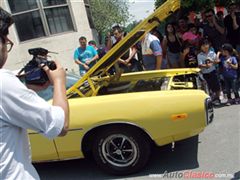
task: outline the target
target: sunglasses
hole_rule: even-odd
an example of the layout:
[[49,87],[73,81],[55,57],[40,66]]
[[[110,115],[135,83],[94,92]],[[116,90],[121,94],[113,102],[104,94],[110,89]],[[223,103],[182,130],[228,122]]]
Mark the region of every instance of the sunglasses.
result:
[[214,16],[212,15],[206,15],[207,18]]

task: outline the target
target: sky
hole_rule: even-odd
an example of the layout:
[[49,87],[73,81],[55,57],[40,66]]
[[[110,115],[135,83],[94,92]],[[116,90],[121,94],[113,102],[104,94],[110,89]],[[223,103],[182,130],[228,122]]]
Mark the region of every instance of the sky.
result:
[[133,15],[133,17],[134,18],[130,19],[130,22],[134,20],[138,20],[136,21],[143,19],[147,17],[153,12],[154,8],[154,4],[155,0],[129,0],[129,13]]

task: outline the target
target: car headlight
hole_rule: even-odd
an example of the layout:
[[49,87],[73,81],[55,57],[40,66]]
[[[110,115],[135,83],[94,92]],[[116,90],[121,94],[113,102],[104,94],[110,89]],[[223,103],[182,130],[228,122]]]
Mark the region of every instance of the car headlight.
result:
[[213,121],[214,115],[214,111],[212,102],[210,98],[207,98],[205,101],[205,105],[206,117],[206,121],[207,125],[211,123]]

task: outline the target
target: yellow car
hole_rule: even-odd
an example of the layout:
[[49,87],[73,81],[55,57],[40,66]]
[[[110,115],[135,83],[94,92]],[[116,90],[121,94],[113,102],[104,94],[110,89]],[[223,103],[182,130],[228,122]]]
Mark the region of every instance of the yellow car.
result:
[[116,68],[116,72],[113,74],[108,73],[110,69],[121,55],[141,38],[146,33],[151,29],[159,24],[159,20],[161,20],[177,9],[180,5],[178,0],[173,0],[167,2],[153,13],[152,15],[140,24],[111,50],[78,81],[67,91],[70,109],[70,125],[68,134],[64,137],[57,137],[52,141],[33,131],[29,131],[32,150],[32,157],[34,162],[53,161],[81,158],[91,155],[98,165],[103,169],[112,174],[124,175],[136,172],[145,166],[150,156],[152,145],[160,146],[191,137],[196,135],[203,131],[206,126],[213,120],[213,110],[210,99],[203,89],[201,78],[198,76],[199,69],[178,69],[138,72],[122,74],[120,69]]

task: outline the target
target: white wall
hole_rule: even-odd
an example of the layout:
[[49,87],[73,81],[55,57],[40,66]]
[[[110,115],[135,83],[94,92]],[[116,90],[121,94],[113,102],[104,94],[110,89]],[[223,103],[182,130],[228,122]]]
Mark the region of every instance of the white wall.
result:
[[[84,4],[82,0],[70,0],[70,11],[72,11],[73,17],[73,23],[76,28],[76,32],[66,32],[59,34],[54,35],[47,37],[43,37],[23,42],[19,42],[15,26],[13,25],[10,30],[9,38],[14,42],[14,46],[12,50],[9,54],[8,60],[5,66],[5,68],[13,70],[19,69],[23,67],[32,57],[28,54],[28,48],[42,47],[54,52],[58,52],[58,55],[53,54],[49,54],[54,58],[58,59],[64,67],[68,69],[69,71],[73,71],[78,74],[78,65],[74,64],[73,55],[74,51],[79,45],[78,40],[80,36],[85,36],[89,40],[93,39],[94,33],[95,32],[90,29],[86,12]],[[9,10],[6,0],[0,3],[4,9]]]

